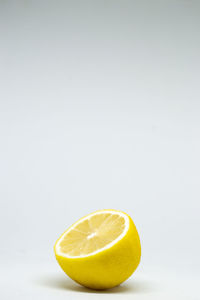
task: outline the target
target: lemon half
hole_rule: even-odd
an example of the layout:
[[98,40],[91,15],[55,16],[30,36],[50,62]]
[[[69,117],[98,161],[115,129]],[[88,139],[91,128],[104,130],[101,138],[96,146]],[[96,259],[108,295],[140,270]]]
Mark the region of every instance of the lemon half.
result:
[[55,244],[54,249],[57,261],[65,273],[75,281],[84,286],[95,289],[105,289],[115,287],[127,279],[135,270],[140,262],[141,252],[141,248],[139,236],[136,228],[130,216],[123,212],[109,209],[94,212],[82,218],[75,223],[67,230],[60,237]]

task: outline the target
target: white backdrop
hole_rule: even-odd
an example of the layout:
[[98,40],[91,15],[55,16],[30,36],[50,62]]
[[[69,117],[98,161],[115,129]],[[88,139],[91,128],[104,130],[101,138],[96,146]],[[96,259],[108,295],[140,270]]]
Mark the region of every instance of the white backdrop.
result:
[[[199,230],[200,168],[200,91],[199,87],[200,69],[200,5],[198,1],[177,1],[1,1],[0,6],[0,139],[0,204],[0,231],[1,239],[0,256],[3,299],[12,299],[16,292],[19,299],[35,297],[58,299],[87,296],[84,290],[74,293],[72,284],[70,294],[61,288],[64,276],[56,264],[53,253],[53,244],[60,234],[73,222],[84,215],[98,209],[111,208],[123,210],[131,215],[140,233],[142,245],[142,259],[140,267],[127,286],[127,297],[136,293],[140,299],[155,299],[154,290],[148,293],[145,286],[150,286],[153,278],[156,289],[165,297],[163,283],[166,276],[176,281],[184,288],[184,281],[193,283],[190,299],[199,299],[195,283],[199,278],[200,254]],[[53,276],[44,280],[43,271]],[[131,291],[131,283],[136,285]],[[49,288],[57,285],[56,289]]]

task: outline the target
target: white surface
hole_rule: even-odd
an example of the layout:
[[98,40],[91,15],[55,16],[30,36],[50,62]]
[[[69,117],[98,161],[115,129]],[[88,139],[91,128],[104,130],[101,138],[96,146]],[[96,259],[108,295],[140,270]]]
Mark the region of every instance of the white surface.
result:
[[6,266],[1,267],[2,276],[0,286],[3,299],[54,299],[101,299],[103,296],[103,299],[136,299],[141,300],[158,299],[187,300],[185,299],[195,300],[199,299],[198,294],[198,281],[194,278],[189,280],[183,276],[179,277],[173,277],[171,273],[165,272],[161,270],[154,270],[154,271],[146,269],[145,273],[137,272],[134,277],[128,280],[123,284],[110,290],[100,291],[91,290],[78,285],[59,271],[56,264],[42,262],[38,265],[38,260],[35,264],[31,263],[26,264],[18,262],[14,267],[7,264]]
[[79,288],[75,288],[69,280],[63,283],[64,278],[53,257],[53,244],[62,232],[77,219],[97,209],[114,208],[128,212],[135,222],[141,237],[142,247],[142,262],[137,272],[124,287],[102,297],[128,297],[136,299],[160,299],[178,299],[176,295],[187,294],[189,299],[200,299],[199,291],[195,287],[199,279],[200,258],[199,220],[200,198],[200,91],[199,87],[200,69],[200,1],[75,1],[0,1],[0,34],[1,38],[0,55],[0,210],[0,271],[0,299],[47,299],[91,297],[101,297],[102,295],[85,292]]

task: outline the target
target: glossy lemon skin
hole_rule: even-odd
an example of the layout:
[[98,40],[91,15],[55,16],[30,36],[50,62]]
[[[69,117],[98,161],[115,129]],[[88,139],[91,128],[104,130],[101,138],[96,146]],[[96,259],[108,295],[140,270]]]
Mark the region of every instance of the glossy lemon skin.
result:
[[70,258],[59,255],[56,252],[56,243],[54,249],[55,255],[58,262],[61,267],[66,274],[75,281],[80,284],[86,287],[94,289],[105,289],[112,288],[120,284],[130,277],[133,272],[135,271],[139,264],[141,256],[141,246],[139,236],[136,228],[131,218],[126,214],[129,219],[129,228],[125,236],[110,248],[104,250],[92,255],[85,257]]

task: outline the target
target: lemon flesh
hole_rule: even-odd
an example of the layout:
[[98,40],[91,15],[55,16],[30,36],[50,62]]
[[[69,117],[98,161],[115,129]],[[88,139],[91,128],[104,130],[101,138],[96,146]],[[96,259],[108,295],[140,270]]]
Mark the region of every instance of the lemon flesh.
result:
[[56,258],[61,267],[67,275],[80,284],[87,287],[95,289],[104,289],[113,287],[118,285],[128,278],[135,270],[140,262],[141,250],[139,236],[136,228],[130,216],[122,212],[114,210],[101,210],[88,215],[84,217],[72,225],[69,229],[65,231],[57,241],[54,247]]

